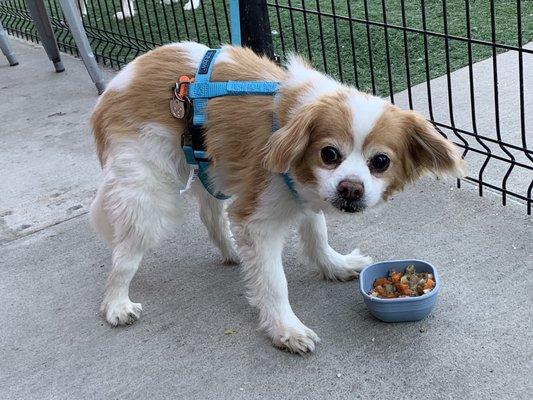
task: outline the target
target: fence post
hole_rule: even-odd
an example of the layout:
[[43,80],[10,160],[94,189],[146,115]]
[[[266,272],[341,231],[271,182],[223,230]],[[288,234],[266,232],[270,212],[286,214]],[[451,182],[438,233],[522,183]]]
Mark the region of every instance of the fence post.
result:
[[249,47],[257,53],[265,55],[274,60],[274,55],[271,30],[270,25],[266,0],[239,0],[240,18],[241,33],[242,45]]

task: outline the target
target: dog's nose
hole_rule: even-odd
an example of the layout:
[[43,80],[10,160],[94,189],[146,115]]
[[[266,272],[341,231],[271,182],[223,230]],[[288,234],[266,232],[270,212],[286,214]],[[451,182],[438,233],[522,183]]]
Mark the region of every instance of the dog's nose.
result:
[[348,180],[344,180],[339,183],[337,189],[341,197],[346,200],[351,201],[358,200],[363,196],[364,192],[364,185],[360,182],[352,181]]

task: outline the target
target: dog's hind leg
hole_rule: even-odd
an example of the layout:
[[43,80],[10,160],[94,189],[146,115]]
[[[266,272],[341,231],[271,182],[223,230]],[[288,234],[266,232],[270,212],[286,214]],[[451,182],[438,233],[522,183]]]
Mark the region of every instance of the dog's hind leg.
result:
[[142,247],[134,244],[119,243],[113,250],[113,267],[107,282],[105,296],[101,306],[101,310],[109,324],[113,326],[130,324],[139,318],[142,311],[142,307],[140,303],[134,303],[130,300],[129,293],[129,286],[141,262],[144,252]]
[[317,268],[317,272],[320,277],[330,280],[345,281],[356,278],[363,267],[371,263],[371,258],[363,255],[356,249],[349,254],[345,255],[340,254],[333,249],[328,243],[327,228],[325,218],[322,212],[316,213],[308,210],[305,215],[300,225],[299,232],[303,243],[303,250],[313,265]]
[[201,182],[195,181],[192,187],[194,192],[198,199],[199,205],[199,215],[208,232],[209,236],[212,241],[221,251],[225,263],[232,264],[236,264],[240,261],[235,248],[234,241],[231,232],[225,208],[225,202],[214,197],[204,188]]
[[129,295],[129,287],[145,252],[175,230],[181,213],[179,190],[180,184],[176,164],[179,142],[175,135],[162,125],[154,124],[147,124],[140,128],[137,136],[132,136],[118,140],[111,144],[104,171],[104,182],[99,190],[91,211],[91,217],[96,227],[105,237],[107,228],[111,227],[112,267],[101,308],[106,319],[112,326],[128,324],[139,318],[142,309],[140,304],[131,302]]
[[[91,206],[90,218],[93,227],[106,241],[112,250],[112,269],[107,282],[105,295],[101,306],[101,310],[109,324],[114,326],[119,325],[129,324],[139,318],[142,310],[141,304],[132,302],[129,297],[129,289],[130,283],[135,274],[142,259],[143,254],[147,246],[142,244],[142,239],[138,235],[135,221],[137,212],[128,204],[121,201],[118,195],[124,190],[119,183],[109,179],[109,171],[105,180],[99,188],[96,197]],[[131,217],[117,216],[119,208],[123,212],[127,210]],[[131,198],[138,197],[129,189]],[[113,165],[108,170],[113,169]]]

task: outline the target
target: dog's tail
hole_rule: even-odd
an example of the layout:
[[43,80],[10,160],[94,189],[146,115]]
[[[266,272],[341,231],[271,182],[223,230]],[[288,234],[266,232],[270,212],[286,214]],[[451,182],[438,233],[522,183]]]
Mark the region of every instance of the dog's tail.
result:
[[103,168],[105,164],[108,142],[107,131],[107,127],[109,123],[110,114],[106,113],[105,100],[108,93],[104,92],[99,99],[94,108],[90,120],[94,139],[101,167]]

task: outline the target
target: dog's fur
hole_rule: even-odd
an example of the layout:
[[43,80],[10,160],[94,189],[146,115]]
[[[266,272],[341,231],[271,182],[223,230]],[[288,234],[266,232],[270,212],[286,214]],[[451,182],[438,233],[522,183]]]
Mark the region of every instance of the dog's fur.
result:
[[[122,20],[128,18],[132,18],[136,13],[133,0],[121,0],[121,10],[116,12],[115,16],[118,20]],[[183,7],[184,10],[189,10],[198,8],[201,0],[189,0]],[[87,15],[87,0],[78,0],[78,2],[82,15]],[[173,3],[177,3],[181,0],[163,0],[164,5],[169,5]]]
[[[324,279],[345,281],[353,278],[372,260],[356,251],[343,256],[329,247],[323,210],[358,211],[375,205],[425,173],[461,175],[462,161],[455,147],[441,136],[420,116],[412,111],[403,111],[383,100],[339,83],[313,69],[298,57],[291,57],[285,69],[247,49],[224,46],[214,68],[212,80],[268,80],[281,82],[277,96],[241,96],[216,98],[209,101],[207,109],[206,142],[208,155],[212,159],[211,174],[218,188],[233,197],[228,208],[231,232],[223,203],[210,195],[198,181],[193,182],[192,191],[198,199],[200,217],[226,262],[241,263],[250,303],[259,310],[260,325],[277,346],[299,353],[312,352],[319,337],[301,322],[291,309],[281,258],[285,235],[291,223],[299,223],[305,254]],[[112,247],[113,264],[102,306],[103,313],[111,325],[127,324],[140,317],[141,305],[130,301],[129,285],[146,251],[179,226],[180,202],[179,190],[188,177],[189,169],[180,146],[180,138],[185,129],[184,121],[173,118],[169,111],[170,89],[181,74],[193,76],[207,48],[199,43],[185,42],[161,47],[135,59],[113,79],[95,107],[92,124],[104,177],[91,208],[92,223]],[[390,167],[383,172],[372,171],[368,161],[377,153],[390,157]],[[334,146],[341,156],[334,165],[326,163],[320,155],[325,146]],[[295,198],[280,176],[284,172],[291,172],[299,198]],[[357,197],[341,197],[341,186],[357,184]],[[278,115],[281,129],[271,132],[273,111]]]

